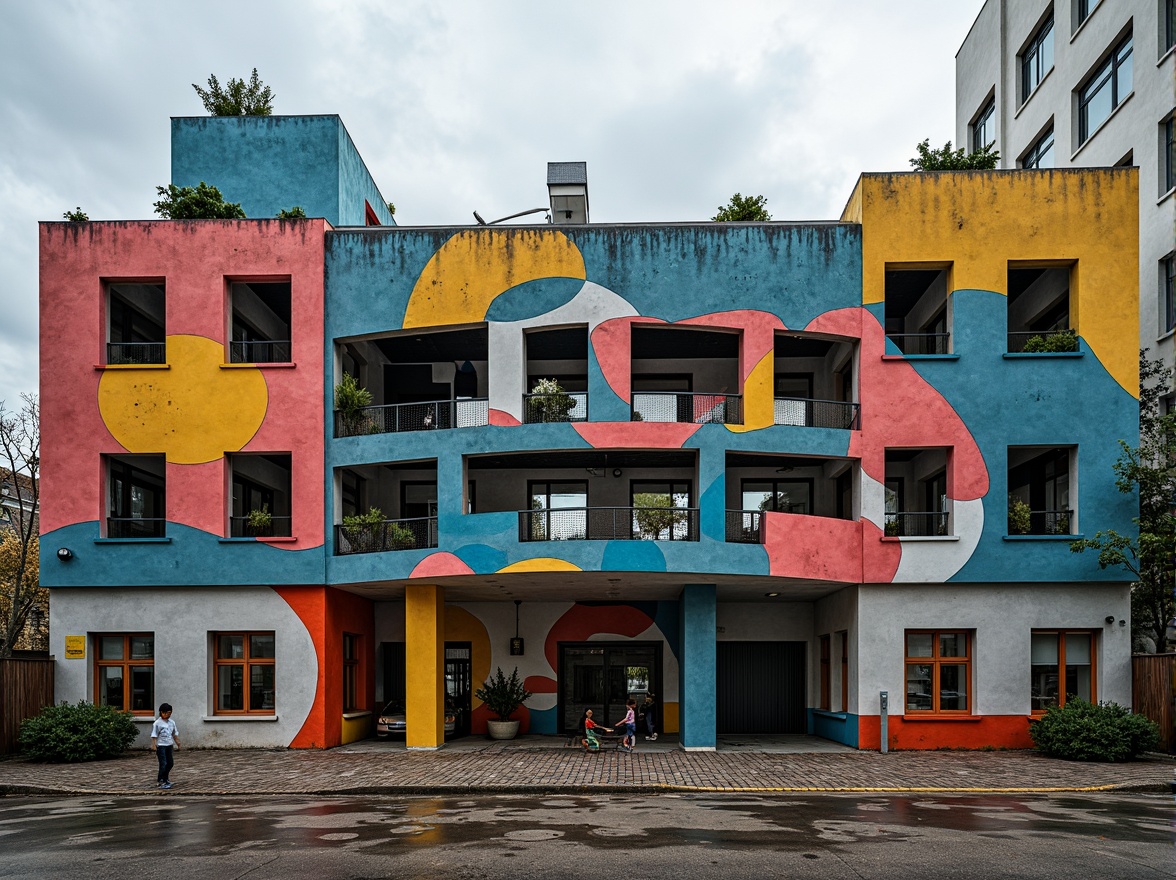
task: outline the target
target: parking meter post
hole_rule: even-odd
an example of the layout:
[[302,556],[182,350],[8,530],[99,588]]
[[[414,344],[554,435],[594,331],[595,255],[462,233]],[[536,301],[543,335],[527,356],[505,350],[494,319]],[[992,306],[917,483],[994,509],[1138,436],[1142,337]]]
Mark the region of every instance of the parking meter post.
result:
[[880,750],[883,754],[888,752],[888,691],[880,691]]

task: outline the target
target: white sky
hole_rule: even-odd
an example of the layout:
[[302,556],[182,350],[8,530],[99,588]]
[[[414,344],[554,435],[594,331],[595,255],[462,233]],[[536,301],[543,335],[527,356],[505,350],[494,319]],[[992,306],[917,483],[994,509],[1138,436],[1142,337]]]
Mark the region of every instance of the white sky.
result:
[[0,0],[0,385],[0,399],[14,409],[20,392],[37,390],[37,225],[79,205],[94,220],[152,218],[155,187],[170,181],[169,117],[205,114],[190,84],[248,76],[253,66],[276,94],[275,113],[339,113],[401,225],[471,224],[473,209],[489,219],[546,204],[546,161],[587,161],[593,222],[705,221],[735,192],[764,195],[775,220],[836,220],[860,171],[904,170],[923,137],[938,145],[954,136],[954,58],[983,0],[628,0],[598,0],[566,7],[546,2],[402,0],[184,0]]

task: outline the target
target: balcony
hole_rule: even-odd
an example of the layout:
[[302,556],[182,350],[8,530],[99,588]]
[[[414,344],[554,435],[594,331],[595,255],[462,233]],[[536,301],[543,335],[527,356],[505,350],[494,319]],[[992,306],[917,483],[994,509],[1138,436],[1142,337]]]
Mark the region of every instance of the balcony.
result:
[[631,420],[638,421],[668,423],[727,424],[743,424],[743,403],[741,395],[676,392],[636,392],[632,394]]
[[1045,353],[1078,352],[1078,341],[1075,332],[1067,328],[1063,327],[1058,329],[1043,331],[1020,331],[1008,333],[1008,353]]
[[1071,446],[1051,447],[1008,447],[1008,535],[1044,536],[1073,534],[1077,512],[1071,508],[1071,480],[1076,471],[1076,448]]
[[264,519],[248,516],[230,516],[230,538],[250,538],[290,537],[292,517],[288,516],[275,516],[270,515],[267,523]]
[[929,333],[887,333],[887,339],[893,343],[903,355],[945,355],[950,353],[950,334],[946,332],[933,332]]
[[1070,310],[1070,267],[1018,267],[1009,268],[1006,303],[1009,353],[1057,353],[1078,351],[1077,331],[1072,329]]
[[1030,535],[1034,536],[1055,535],[1070,535],[1074,514],[1074,510],[1031,510],[1026,507],[1022,510],[1010,507],[1008,527],[1010,535]]
[[230,363],[289,363],[291,359],[291,281],[283,279],[274,281],[235,282],[230,285],[232,317],[230,351]]
[[725,459],[725,541],[729,543],[764,543],[764,513],[847,520],[856,519],[854,498],[859,469],[857,461],[849,458],[785,455],[757,452],[727,452]]
[[162,364],[166,363],[166,344],[162,342],[107,342],[107,364],[117,365]]
[[699,511],[696,507],[593,507],[519,511],[519,542],[579,540],[699,541]]
[[375,434],[485,426],[489,424],[488,398],[471,398],[458,400],[444,400],[365,407],[355,412],[335,411],[334,437],[340,438]]
[[166,537],[166,518],[112,517],[108,517],[106,521],[106,538],[123,539],[161,538]]
[[335,555],[347,555],[378,552],[435,548],[438,544],[437,516],[395,520],[384,520],[377,522],[340,525],[335,525]]
[[838,401],[818,400],[807,398],[787,398],[777,397],[774,401],[774,424],[856,430],[860,427],[859,422],[860,404]]
[[291,344],[289,340],[264,340],[262,341],[231,341],[230,346],[230,363],[289,363],[291,359]]
[[902,354],[919,356],[951,354],[951,316],[948,303],[947,268],[942,265],[927,264],[918,268],[888,269],[885,274],[884,323],[887,338]]
[[523,394],[523,422],[527,424],[583,422],[588,420],[588,393],[564,391],[558,394]]
[[161,364],[166,363],[165,288],[163,282],[142,282],[123,282],[110,284],[106,290],[107,363],[112,365]]
[[726,510],[725,515],[725,541],[729,543],[736,543],[759,544],[763,542],[763,534],[761,528],[762,512],[758,510]]
[[887,537],[940,537],[950,535],[949,526],[949,515],[946,511],[914,512],[901,511],[886,514],[884,533]]

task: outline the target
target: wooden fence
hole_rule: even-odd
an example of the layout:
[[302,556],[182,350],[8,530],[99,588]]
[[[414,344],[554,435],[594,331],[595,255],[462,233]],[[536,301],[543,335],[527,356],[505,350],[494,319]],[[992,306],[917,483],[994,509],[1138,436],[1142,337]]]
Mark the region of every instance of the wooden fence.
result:
[[12,754],[19,750],[18,736],[21,721],[39,713],[44,706],[52,705],[54,700],[54,676],[55,660],[51,656],[20,652],[14,657],[0,661],[0,754]]
[[1162,749],[1170,753],[1176,752],[1176,652],[1158,655],[1133,655],[1133,710],[1148,717],[1160,726]]

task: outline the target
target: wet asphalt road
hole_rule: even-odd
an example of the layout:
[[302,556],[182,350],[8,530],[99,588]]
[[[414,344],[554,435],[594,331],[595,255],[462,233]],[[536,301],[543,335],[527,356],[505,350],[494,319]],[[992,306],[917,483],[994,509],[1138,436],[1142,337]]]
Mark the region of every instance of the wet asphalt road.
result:
[[175,794],[120,798],[0,798],[0,878],[112,878],[163,877],[187,880],[382,878],[614,877],[619,878],[691,877],[933,878],[1002,877],[1129,878],[1176,877],[1176,809],[1171,796],[1132,794],[1029,796],[892,796],[830,795],[806,797],[727,795],[515,795],[462,797],[232,798],[182,797]]

